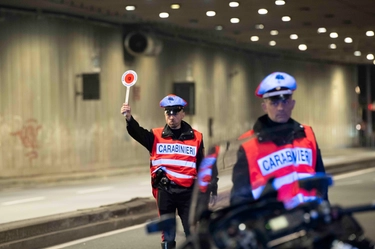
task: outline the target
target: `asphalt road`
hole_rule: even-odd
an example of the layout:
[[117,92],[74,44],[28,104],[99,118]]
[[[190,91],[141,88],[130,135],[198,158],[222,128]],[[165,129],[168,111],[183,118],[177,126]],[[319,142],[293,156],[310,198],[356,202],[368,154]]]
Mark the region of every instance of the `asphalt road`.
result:
[[[137,226],[115,231],[108,233],[71,242],[61,245],[48,248],[50,249],[121,249],[145,249],[160,248],[160,234],[146,234],[145,223]],[[375,186],[375,170],[374,168],[340,175],[334,177],[335,185],[329,192],[329,196],[331,204],[339,204],[345,207],[362,204],[369,204],[375,202],[375,196],[374,192]],[[375,240],[375,211],[355,215],[365,230],[368,238]],[[184,238],[180,225],[179,233],[177,237],[177,243],[181,244]]]
[[[334,187],[329,190],[329,199],[332,204],[338,204],[344,207],[348,207],[361,204],[375,204],[375,173],[374,169],[367,169],[369,170],[359,171],[333,177],[335,183]],[[375,241],[375,211],[371,212],[359,213],[354,215],[363,227],[368,237]]]
[[[60,185],[42,185],[27,189],[11,189],[0,191],[0,223],[5,223],[39,217],[50,215],[59,214],[78,210],[127,201],[137,197],[152,197],[149,172],[127,176],[123,176],[86,180],[71,182],[65,182]],[[219,188],[228,186],[229,178],[229,172],[224,172],[221,176],[221,184],[219,184]]]
[[[128,201],[136,197],[151,197],[150,175],[148,171],[112,177],[107,177],[92,179],[86,179],[68,182],[53,182],[49,185],[43,184],[20,188],[0,189],[0,224],[5,223],[50,215],[59,214],[88,208],[92,208],[115,203]],[[370,159],[374,158],[374,154],[373,150],[355,149],[344,149],[341,151],[325,151],[323,155],[323,159],[327,169],[332,164],[338,164],[351,161],[355,162],[361,159]],[[224,172],[220,172],[219,188],[227,186],[226,178],[229,175]]]
[[[60,248],[69,249],[133,249],[161,249],[161,234],[147,234],[145,228],[145,224],[141,224],[139,225],[115,231],[84,239],[79,240],[53,247],[49,247],[49,249],[56,249]],[[179,232],[176,237],[177,246],[182,244],[184,240],[184,236],[182,231],[182,227],[180,227]]]
[[0,191],[0,223],[4,223],[57,214],[106,205],[120,202],[124,202],[136,197],[148,197],[152,196],[150,182],[150,176],[148,172],[147,173],[137,174],[126,176],[113,177],[67,182],[60,184],[34,186],[28,189],[9,189]]

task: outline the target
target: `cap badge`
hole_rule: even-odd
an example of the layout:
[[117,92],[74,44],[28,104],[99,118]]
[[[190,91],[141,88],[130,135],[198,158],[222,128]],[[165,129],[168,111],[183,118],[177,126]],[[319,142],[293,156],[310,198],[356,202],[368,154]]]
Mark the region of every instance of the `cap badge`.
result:
[[280,83],[280,80],[285,80],[284,76],[280,74],[277,74],[275,78],[276,79],[278,80],[278,83]]
[[275,78],[281,80],[281,79],[284,80],[285,79],[284,76],[283,76],[280,74],[278,74],[278,76],[277,74]]

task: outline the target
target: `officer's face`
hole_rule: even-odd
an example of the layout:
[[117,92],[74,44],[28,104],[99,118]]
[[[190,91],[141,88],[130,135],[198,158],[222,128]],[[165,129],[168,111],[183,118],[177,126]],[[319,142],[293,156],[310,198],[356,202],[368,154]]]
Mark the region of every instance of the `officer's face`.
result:
[[170,112],[165,111],[164,113],[165,115],[165,119],[168,126],[172,129],[177,129],[181,128],[181,122],[185,115],[185,114],[183,110],[178,110]]
[[284,123],[288,121],[291,116],[295,103],[295,101],[292,97],[292,95],[291,95],[287,98],[270,98],[264,99],[264,100],[262,104],[262,108],[268,115],[271,120],[278,123]]

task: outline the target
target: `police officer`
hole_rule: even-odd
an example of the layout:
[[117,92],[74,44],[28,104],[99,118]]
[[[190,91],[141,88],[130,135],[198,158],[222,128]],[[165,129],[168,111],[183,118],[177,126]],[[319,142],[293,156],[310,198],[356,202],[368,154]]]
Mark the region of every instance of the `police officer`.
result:
[[[189,211],[193,186],[197,173],[197,168],[204,156],[204,148],[203,137],[201,133],[194,129],[186,122],[182,120],[185,115],[184,108],[188,103],[179,96],[171,94],[163,98],[160,102],[160,107],[164,108],[164,114],[166,123],[165,127],[155,128],[149,131],[141,127],[137,121],[131,116],[131,109],[129,105],[123,104],[121,108],[121,113],[125,114],[127,125],[127,130],[130,135],[150,152],[150,166],[152,189],[153,196],[156,198],[159,215],[168,214],[176,214],[176,209],[181,219],[186,237],[189,235],[189,227],[188,223]],[[162,240],[161,247],[167,249],[176,247],[175,237],[176,231],[166,230],[162,232]]]
[[[306,191],[299,189],[297,180],[306,177],[312,176],[317,172],[325,173],[325,170],[320,151],[311,126],[303,125],[291,118],[292,111],[296,102],[293,98],[293,92],[297,89],[297,84],[294,77],[284,72],[274,72],[263,79],[257,88],[255,94],[264,100],[261,104],[263,110],[266,114],[258,118],[252,129],[241,135],[239,139],[244,139],[239,149],[237,161],[234,166],[232,175],[233,187],[231,191],[231,203],[233,204],[249,200],[254,200],[258,199],[267,182],[270,178],[274,178],[274,185],[278,190],[278,198],[283,201],[285,206],[288,208],[294,207],[301,203],[315,197]],[[327,192],[327,188],[324,188],[321,193],[323,198],[328,200]]]

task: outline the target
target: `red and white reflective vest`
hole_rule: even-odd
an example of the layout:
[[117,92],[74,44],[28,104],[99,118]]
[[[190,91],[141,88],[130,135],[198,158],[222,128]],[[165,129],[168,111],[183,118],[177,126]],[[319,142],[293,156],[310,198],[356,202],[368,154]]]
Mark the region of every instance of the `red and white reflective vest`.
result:
[[191,187],[197,174],[196,167],[196,157],[202,141],[202,134],[193,129],[194,133],[194,139],[184,140],[173,140],[171,137],[163,138],[162,134],[164,127],[153,129],[154,137],[154,143],[150,158],[151,168],[150,166],[151,175],[153,178],[156,171],[161,167],[165,172],[167,177],[172,181],[178,185],[186,187]]
[[213,167],[216,162],[219,152],[219,146],[215,146],[215,151],[212,153],[206,156],[205,157],[202,161],[199,168],[198,177],[198,182],[200,190],[202,193],[206,193],[208,188],[208,185],[211,184]]
[[[293,140],[293,143],[281,146],[277,146],[272,141],[259,143],[255,136],[242,144],[245,151],[248,162],[251,186],[254,199],[258,199],[266,184],[270,178],[275,177],[274,185],[278,191],[278,200],[283,201],[286,208],[293,208],[299,204],[316,198],[314,191],[310,192],[299,188],[297,180],[300,179],[313,176],[315,172],[317,153],[317,146],[314,134],[312,128],[308,126],[304,126],[306,137]],[[254,132],[246,134],[243,138],[251,136]]]

